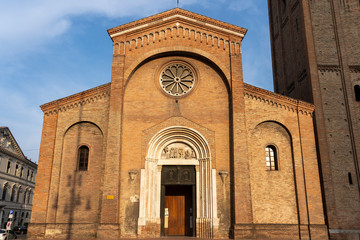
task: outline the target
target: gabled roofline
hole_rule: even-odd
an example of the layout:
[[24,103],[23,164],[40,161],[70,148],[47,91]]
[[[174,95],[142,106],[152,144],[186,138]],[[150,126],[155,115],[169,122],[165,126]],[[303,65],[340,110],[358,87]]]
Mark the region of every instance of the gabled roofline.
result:
[[[3,130],[8,132],[9,134],[9,136],[11,140],[16,152],[17,152],[18,156],[17,154],[18,159],[19,157],[25,160],[25,159],[28,160],[22,151],[19,145],[14,137],[12,133],[8,127],[4,126],[5,127],[0,127],[0,131],[2,128]],[[0,148],[2,149],[7,151],[6,149]]]
[[247,31],[247,29],[231,24],[218,20],[213,19],[196,13],[179,8],[175,8],[138,20],[109,29],[108,28],[108,33],[111,38],[127,33],[141,29],[155,24],[160,22],[164,22],[171,19],[176,18],[181,18],[199,24],[219,30],[231,34],[241,37],[244,37]]

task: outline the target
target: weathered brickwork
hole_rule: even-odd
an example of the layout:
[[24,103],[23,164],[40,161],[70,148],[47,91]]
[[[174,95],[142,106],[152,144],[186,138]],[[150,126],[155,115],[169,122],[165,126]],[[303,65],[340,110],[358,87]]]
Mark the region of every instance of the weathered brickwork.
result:
[[[162,166],[194,166],[197,183],[193,186],[194,216],[193,235],[200,238],[293,239],[327,239],[327,230],[324,222],[313,128],[313,105],[266,91],[243,83],[240,44],[247,30],[177,8],[157,15],[114,28],[108,31],[114,42],[114,51],[111,83],[43,105],[44,117],[42,144],[38,172],[43,175],[36,187],[33,218],[29,231],[30,238],[58,237],[119,238],[160,237],[164,232],[164,213],[162,209],[166,186],[161,183]],[[166,65],[175,64],[184,64],[192,70],[195,81],[192,90],[180,97],[167,95],[161,88],[159,76]],[[275,171],[266,170],[266,145],[273,145],[277,148],[279,168]],[[79,171],[78,166],[78,148],[84,145],[89,147],[89,165],[87,171]],[[193,152],[175,152],[174,146],[185,146]]]
[[[354,87],[359,84],[360,46],[359,24],[360,20],[360,1],[354,0],[338,1],[334,0],[326,1],[283,1],[269,0],[270,23],[272,47],[275,91],[282,94],[314,103],[317,144],[326,218],[331,238],[336,239],[360,239],[360,206],[359,163],[360,131],[358,122],[360,118],[359,103],[356,99]],[[289,81],[294,83],[293,88],[288,88]],[[292,59],[290,60],[285,57],[290,55]]]

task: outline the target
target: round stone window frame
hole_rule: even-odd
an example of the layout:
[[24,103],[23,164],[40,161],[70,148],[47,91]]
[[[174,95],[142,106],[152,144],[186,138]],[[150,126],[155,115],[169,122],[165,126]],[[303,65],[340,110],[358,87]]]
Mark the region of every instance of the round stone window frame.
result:
[[[158,73],[156,79],[157,85],[160,90],[164,95],[168,97],[177,99],[181,98],[186,97],[193,93],[195,88],[196,88],[199,83],[199,80],[198,73],[193,66],[193,65],[186,61],[180,60],[171,60],[173,61],[168,61],[162,65],[161,66],[158,71]],[[194,78],[192,86],[191,85],[191,90],[187,91],[185,94],[181,94],[177,95],[168,93],[163,87],[162,85],[162,81],[161,80],[163,71],[170,66],[176,64],[180,64],[185,66],[189,69],[190,69],[192,73]],[[177,79],[177,81],[181,81],[181,79]]]

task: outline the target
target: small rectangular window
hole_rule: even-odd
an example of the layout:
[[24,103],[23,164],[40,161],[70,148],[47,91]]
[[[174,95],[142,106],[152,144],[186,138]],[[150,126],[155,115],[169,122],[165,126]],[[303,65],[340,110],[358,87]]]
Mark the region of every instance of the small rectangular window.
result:
[[354,88],[355,95],[355,99],[356,101],[360,101],[360,86],[359,85],[355,85]]
[[11,166],[11,162],[9,160],[7,167],[7,173],[10,173]]
[[348,180],[350,185],[354,184],[353,183],[352,176],[351,172],[348,172]]

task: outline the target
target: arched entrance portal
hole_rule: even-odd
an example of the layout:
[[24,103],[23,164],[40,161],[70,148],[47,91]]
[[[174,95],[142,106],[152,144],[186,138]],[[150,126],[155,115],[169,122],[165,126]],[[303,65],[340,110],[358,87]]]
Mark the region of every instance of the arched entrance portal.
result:
[[[211,159],[210,150],[206,140],[200,133],[193,129],[177,126],[164,129],[155,134],[149,143],[145,163],[145,168],[141,170],[140,199],[138,229],[138,234],[141,236],[151,235],[155,236],[166,235],[191,235],[203,238],[208,238],[213,236],[213,232],[218,226],[216,196],[216,186],[215,182],[216,170],[211,168]],[[169,205],[185,208],[184,213],[180,213],[180,217],[173,219],[169,215],[174,209],[169,209]],[[176,224],[183,216],[185,225],[181,229],[175,230],[169,224]],[[152,234],[148,234],[150,230]]]

